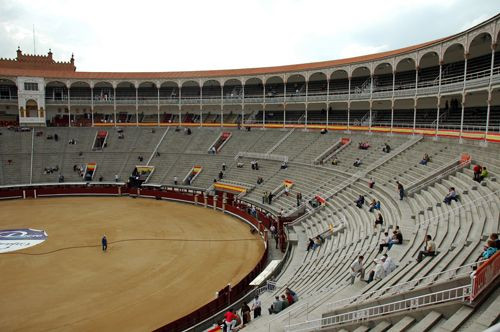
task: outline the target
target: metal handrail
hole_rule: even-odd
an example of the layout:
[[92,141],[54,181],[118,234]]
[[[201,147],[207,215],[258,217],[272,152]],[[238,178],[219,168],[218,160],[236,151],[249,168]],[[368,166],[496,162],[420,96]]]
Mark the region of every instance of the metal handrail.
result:
[[471,293],[472,287],[470,283],[467,285],[444,290],[407,299],[374,306],[328,317],[291,325],[285,326],[285,331],[291,332],[306,331],[312,331],[318,329],[326,328],[341,324],[353,323],[373,319],[388,314],[401,312],[413,309],[417,309],[437,304],[460,300],[465,301]]

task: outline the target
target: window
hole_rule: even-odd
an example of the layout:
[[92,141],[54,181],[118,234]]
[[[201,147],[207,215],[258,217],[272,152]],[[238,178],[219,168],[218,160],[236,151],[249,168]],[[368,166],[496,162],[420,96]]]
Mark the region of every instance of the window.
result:
[[28,91],[38,91],[38,83],[26,82],[24,84],[24,89]]

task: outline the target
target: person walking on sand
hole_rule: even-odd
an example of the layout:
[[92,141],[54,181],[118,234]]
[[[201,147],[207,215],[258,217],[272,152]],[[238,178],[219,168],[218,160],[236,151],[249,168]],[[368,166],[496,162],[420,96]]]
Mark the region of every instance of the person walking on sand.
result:
[[105,235],[102,238],[101,243],[102,241],[102,250],[105,251],[107,250],[107,239]]

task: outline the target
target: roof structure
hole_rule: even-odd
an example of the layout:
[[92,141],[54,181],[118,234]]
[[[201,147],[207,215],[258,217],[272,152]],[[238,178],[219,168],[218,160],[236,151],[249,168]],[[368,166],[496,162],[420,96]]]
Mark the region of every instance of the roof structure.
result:
[[[0,76],[17,77],[17,76],[53,78],[58,79],[74,79],[97,80],[130,79],[153,80],[210,78],[217,77],[227,77],[269,75],[296,72],[318,70],[385,59],[390,57],[403,55],[436,45],[455,38],[477,28],[477,26],[466,31],[447,37],[424,43],[394,50],[373,54],[342,59],[308,63],[267,67],[235,69],[164,72],[82,72],[76,71],[73,56],[69,62],[55,62],[52,58],[52,54],[49,50],[48,56],[25,55],[18,49],[18,59],[0,59]],[[478,27],[496,19],[498,15],[478,25]]]

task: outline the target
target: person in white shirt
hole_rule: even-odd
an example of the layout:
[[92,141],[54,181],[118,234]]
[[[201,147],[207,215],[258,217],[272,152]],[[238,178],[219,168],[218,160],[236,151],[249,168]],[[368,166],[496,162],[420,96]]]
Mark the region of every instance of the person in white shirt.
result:
[[364,278],[364,273],[365,271],[363,267],[363,261],[364,257],[363,256],[359,256],[358,259],[353,262],[350,267],[351,277],[350,276],[351,284],[355,283],[354,282],[356,277],[360,272],[360,279],[363,280]]
[[367,281],[365,282],[369,283],[373,281],[375,279],[379,280],[383,279],[386,275],[385,269],[384,268],[384,264],[386,260],[386,256],[382,256],[379,260],[373,260],[376,264],[375,268],[370,273]]
[[395,261],[390,257],[385,254],[384,253],[384,257],[386,257],[385,261],[383,265],[385,272],[386,275],[390,274],[393,271],[397,268]]
[[417,261],[418,262],[422,261],[423,258],[427,256],[435,256],[436,252],[436,245],[434,241],[432,241],[432,239],[431,235],[426,235],[424,242],[425,242],[424,248],[426,248],[424,250],[419,252],[418,256]]
[[261,301],[258,296],[259,295],[256,295],[254,301],[252,308],[252,310],[254,313],[254,319],[260,316],[261,316]]

